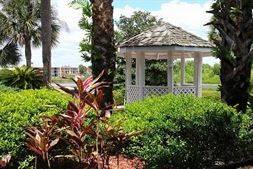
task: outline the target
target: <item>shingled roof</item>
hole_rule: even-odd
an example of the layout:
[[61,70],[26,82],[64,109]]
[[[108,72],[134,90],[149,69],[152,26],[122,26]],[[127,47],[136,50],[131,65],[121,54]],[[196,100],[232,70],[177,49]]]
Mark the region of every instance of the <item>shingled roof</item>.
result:
[[168,23],[164,22],[160,24],[155,26],[148,30],[143,32],[140,34],[131,38],[127,41],[123,42],[120,46],[121,47],[141,47],[160,46],[171,46],[192,47],[198,47],[209,48],[211,47],[211,43],[201,38],[186,31],[179,27],[177,27]]

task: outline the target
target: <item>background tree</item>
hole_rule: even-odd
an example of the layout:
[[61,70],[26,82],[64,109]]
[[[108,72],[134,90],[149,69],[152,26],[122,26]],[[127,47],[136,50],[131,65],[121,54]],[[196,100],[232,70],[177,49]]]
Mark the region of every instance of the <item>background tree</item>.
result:
[[[41,44],[41,30],[42,30],[40,21],[41,19],[41,0],[27,0],[23,1],[17,0],[10,0],[8,1],[0,1],[2,8],[0,12],[0,44],[7,40],[7,41],[11,41],[25,47],[25,51],[26,63],[27,66],[31,66],[32,51],[31,46],[39,47]],[[52,45],[56,45],[60,28],[55,12],[52,18]]]
[[17,44],[13,43],[14,42],[10,42],[6,44],[0,49],[0,66],[2,67],[6,67],[10,65],[16,65],[20,62],[21,58],[21,54],[19,52]]
[[48,84],[49,83],[51,82],[51,54],[52,30],[52,19],[51,4],[51,0],[42,0],[41,5],[41,19],[42,37],[42,50],[43,68],[43,75],[44,83]]
[[[161,20],[159,20],[148,12],[136,11],[131,17],[127,17],[122,15],[119,20],[119,21],[116,22],[117,28],[119,29],[116,33],[116,40],[117,44],[119,44],[141,33],[146,30],[147,30],[161,22]],[[167,84],[166,77],[166,64],[167,66],[166,61],[146,61],[146,69],[147,67],[146,76],[146,84],[149,85],[163,85]],[[124,71],[125,63],[125,59],[120,57],[117,57],[117,68],[115,82],[116,84],[120,84],[120,86],[124,85],[125,81],[125,75]],[[133,67],[135,67],[135,62],[133,62]]]
[[114,104],[112,91],[113,89],[113,83],[115,72],[116,48],[115,49],[114,34],[113,11],[112,4],[113,0],[91,0],[92,10],[92,19],[91,44],[92,46],[91,53],[92,73],[94,78],[98,77],[104,69],[107,72],[102,75],[101,81],[109,83],[108,87],[103,88],[104,95],[104,99],[102,105],[103,109],[111,108],[110,105]]
[[215,44],[214,51],[214,55],[220,59],[221,63],[220,79],[221,81],[221,96],[223,101],[232,106],[236,107],[238,111],[246,111],[247,105],[249,98],[249,92],[251,71],[253,50],[252,51],[253,37],[253,26],[252,9],[253,5],[251,0],[240,0],[236,1],[232,0],[216,0],[212,6],[212,10],[207,12],[214,14],[211,22],[207,24],[212,26],[212,31],[210,35],[211,41]]

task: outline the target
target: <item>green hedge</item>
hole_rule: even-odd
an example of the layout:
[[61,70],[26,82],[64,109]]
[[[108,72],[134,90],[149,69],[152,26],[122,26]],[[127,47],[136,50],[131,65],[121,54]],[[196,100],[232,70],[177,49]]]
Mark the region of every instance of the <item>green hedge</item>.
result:
[[128,132],[139,130],[144,131],[143,135],[132,139],[131,146],[124,151],[129,155],[141,157],[147,161],[147,168],[194,168],[194,169],[211,167],[218,161],[227,162],[239,159],[244,155],[248,145],[252,145],[252,135],[250,135],[249,129],[252,124],[252,119],[246,115],[240,115],[233,109],[221,103],[215,102],[209,99],[202,99],[191,96],[180,96],[166,95],[166,96],[150,98],[143,101],[127,105],[124,113],[115,114],[111,120],[115,123],[122,123],[124,130]]
[[[0,155],[6,154],[10,153],[14,158],[25,157],[24,136],[24,128],[28,125],[38,122],[38,117],[42,115],[49,115],[56,114],[60,112],[66,108],[67,102],[70,98],[64,94],[56,91],[46,89],[36,90],[31,90],[15,91],[11,89],[9,90],[0,90]],[[6,88],[2,87],[2,89],[8,89]]]

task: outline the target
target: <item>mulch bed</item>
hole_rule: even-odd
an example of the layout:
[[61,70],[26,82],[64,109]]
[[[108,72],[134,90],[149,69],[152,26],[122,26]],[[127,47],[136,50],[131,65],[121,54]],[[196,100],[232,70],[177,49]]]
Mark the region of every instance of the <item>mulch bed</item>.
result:
[[117,158],[116,156],[111,156],[110,159],[110,163],[109,161],[110,167],[108,168],[113,169],[144,169],[144,165],[145,165],[144,161],[140,160],[142,159],[136,158],[132,158],[132,159],[125,157],[121,155]]

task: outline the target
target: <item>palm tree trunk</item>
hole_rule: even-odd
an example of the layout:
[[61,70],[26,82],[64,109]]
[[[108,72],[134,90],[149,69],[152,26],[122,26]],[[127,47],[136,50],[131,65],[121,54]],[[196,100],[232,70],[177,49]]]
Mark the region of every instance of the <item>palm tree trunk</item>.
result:
[[31,67],[32,64],[31,61],[32,54],[31,49],[31,42],[30,38],[26,38],[25,41],[25,54],[26,62],[26,66]]
[[42,39],[42,50],[43,68],[43,75],[44,81],[47,85],[48,84],[51,82],[51,38],[52,40],[51,34],[52,30],[51,25],[52,21],[51,12],[51,0],[42,0],[41,3],[42,15],[41,13]]
[[109,87],[103,88],[105,98],[101,106],[106,109],[110,109],[114,102],[113,99],[113,82],[115,74],[116,48],[115,49],[114,34],[113,13],[113,9],[112,4],[113,0],[91,0],[92,6],[92,18],[93,22],[92,35],[92,44],[93,48],[91,53],[92,69],[92,73],[95,78],[104,70],[108,73],[105,73],[102,79],[103,81],[109,83]]
[[232,65],[225,60],[221,58],[221,73],[220,77],[221,81],[221,96],[222,100],[228,104],[228,105],[233,106],[239,111],[245,112],[247,108],[247,105],[249,97],[250,80],[251,74],[251,65],[252,65],[250,61],[245,62],[247,63],[241,63],[237,65],[239,66]]

